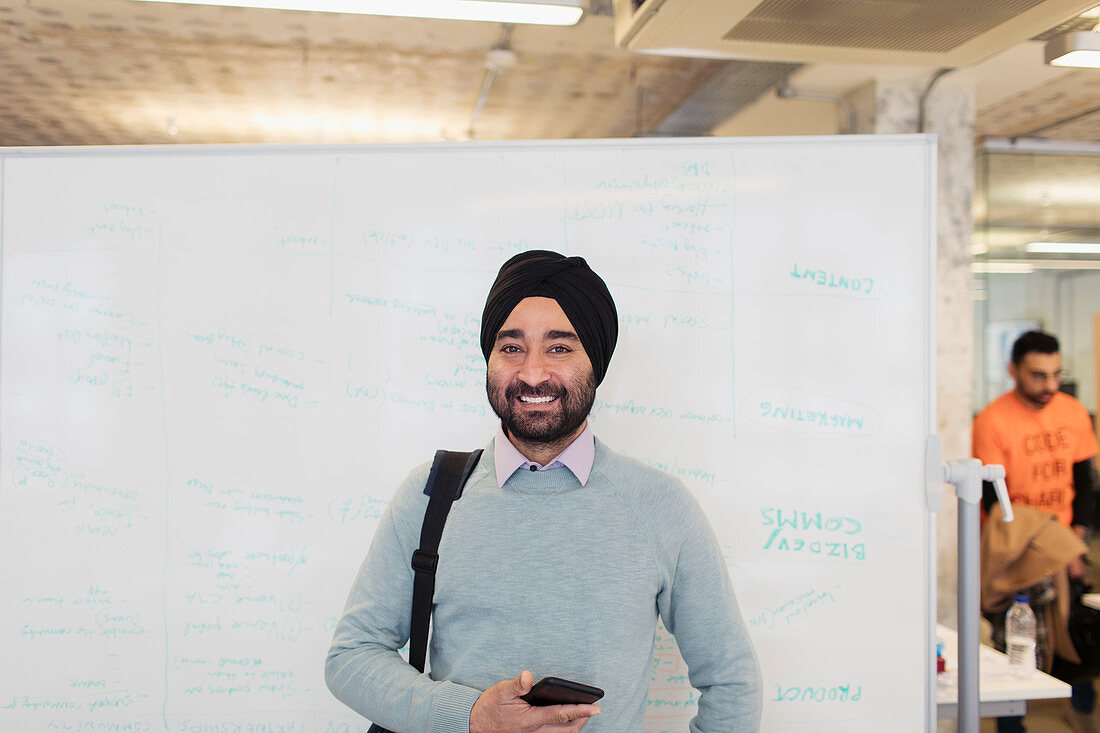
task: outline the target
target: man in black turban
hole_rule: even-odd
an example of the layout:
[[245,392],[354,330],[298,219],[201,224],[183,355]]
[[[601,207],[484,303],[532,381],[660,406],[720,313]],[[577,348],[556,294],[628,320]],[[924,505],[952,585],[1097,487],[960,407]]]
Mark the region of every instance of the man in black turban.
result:
[[618,332],[617,313],[613,299],[604,282],[581,257],[568,257],[551,251],[533,250],[513,256],[501,268],[487,298],[482,317],[481,344],[483,353],[488,361],[497,334],[507,317],[519,302],[528,297],[546,297],[557,301],[567,317],[576,329],[587,354],[592,361],[597,385],[602,382],[616,344]]
[[[736,601],[724,552],[698,503],[678,478],[611,449],[595,437],[587,421],[596,389],[605,376],[617,339],[617,310],[605,284],[582,258],[531,250],[505,262],[485,302],[480,341],[487,363],[487,394],[500,423],[476,466],[467,461],[468,475],[457,500],[442,512],[447,521],[436,553],[420,548],[420,538],[443,520],[429,510],[443,494],[425,491],[435,473],[427,463],[413,471],[390,501],[335,632],[326,667],[326,681],[335,696],[374,722],[394,731],[500,733],[564,731],[602,733],[644,730],[657,620],[674,635],[699,695],[691,729],[700,733],[759,733],[761,695],[759,670]],[[425,602],[431,618],[430,674],[422,674],[399,654],[411,635],[414,579],[430,573],[434,591]],[[577,683],[604,691],[600,706],[577,694]],[[426,635],[427,618],[417,614]]]
[[528,458],[542,465],[549,463],[581,433],[594,400],[595,388],[604,378],[618,337],[617,311],[607,286],[582,257],[567,257],[554,252],[538,250],[518,254],[503,265],[484,305],[481,332],[481,347],[487,362],[487,395],[510,441]]

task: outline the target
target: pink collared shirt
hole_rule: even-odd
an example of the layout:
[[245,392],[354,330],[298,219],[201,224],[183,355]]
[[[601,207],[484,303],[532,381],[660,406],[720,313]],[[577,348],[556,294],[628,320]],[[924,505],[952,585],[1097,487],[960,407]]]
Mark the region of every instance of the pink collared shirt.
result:
[[562,467],[567,467],[584,487],[590,475],[594,459],[594,438],[590,427],[587,423],[582,433],[553,460],[549,464],[542,466],[525,458],[508,439],[503,430],[499,422],[494,442],[494,461],[499,488],[503,485],[516,470],[547,470]]

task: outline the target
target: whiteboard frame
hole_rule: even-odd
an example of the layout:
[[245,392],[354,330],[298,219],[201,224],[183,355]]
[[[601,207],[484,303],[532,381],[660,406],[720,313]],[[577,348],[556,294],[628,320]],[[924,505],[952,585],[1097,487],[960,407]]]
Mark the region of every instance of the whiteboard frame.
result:
[[[936,436],[937,422],[937,292],[936,287],[938,254],[938,148],[936,135],[924,135],[928,139],[927,163],[930,179],[924,189],[932,197],[927,203],[928,217],[928,262],[926,274],[929,322],[926,326],[926,352],[929,356],[926,365],[928,376],[926,380],[927,431],[929,436]],[[937,592],[938,588],[937,556],[938,538],[937,512],[926,507],[925,517],[926,529],[926,561],[925,596],[928,601],[925,615],[926,715],[926,730],[930,733],[936,730],[938,722],[937,702],[936,633],[938,614]],[[934,477],[924,476],[926,485]]]
[[[22,147],[0,147],[0,295],[4,288],[3,266],[4,244],[5,160],[10,159],[53,158],[220,155],[319,154],[339,155],[343,154],[420,152],[476,149],[505,151],[619,147],[653,149],[708,146],[756,147],[776,145],[776,138],[714,138],[672,138],[490,141],[370,144],[312,144],[298,145],[270,144],[162,145]],[[926,230],[923,234],[927,249],[926,289],[927,297],[924,339],[926,346],[925,415],[927,435],[934,435],[937,426],[936,349],[937,207],[937,136],[930,134],[884,134],[880,135],[784,136],[783,145],[852,145],[856,137],[860,146],[911,144],[924,147],[926,156],[925,209],[927,213]],[[925,730],[934,732],[937,722],[935,655],[937,612],[937,513],[926,506],[924,513],[924,590],[925,607],[923,636],[925,652]],[[0,413],[5,408],[0,396]],[[4,327],[0,318],[0,336]]]
[[[599,138],[560,140],[518,140],[453,142],[332,144],[208,144],[91,146],[0,147],[0,162],[5,158],[109,156],[143,156],[213,154],[268,154],[273,153],[328,154],[376,152],[385,153],[475,149],[536,150],[578,147],[606,148],[611,147],[669,148],[700,146],[735,146],[739,147],[774,146],[778,137],[756,137]],[[831,144],[847,146],[857,139],[859,145],[895,145],[899,143],[930,145],[931,180],[935,180],[935,134],[875,134],[871,135],[824,135],[782,136],[783,145],[812,144],[816,146]]]

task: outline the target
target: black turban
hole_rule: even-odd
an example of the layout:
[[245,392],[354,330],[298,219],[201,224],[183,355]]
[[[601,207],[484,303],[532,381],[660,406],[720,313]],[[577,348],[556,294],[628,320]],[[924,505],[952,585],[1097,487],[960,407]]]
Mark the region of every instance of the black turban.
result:
[[575,330],[591,362],[597,385],[603,380],[616,344],[618,331],[617,312],[611,295],[605,283],[581,257],[568,257],[552,251],[532,250],[515,255],[502,266],[486,300],[481,323],[481,347],[487,361],[498,333],[516,305],[526,297],[549,297],[559,304]]

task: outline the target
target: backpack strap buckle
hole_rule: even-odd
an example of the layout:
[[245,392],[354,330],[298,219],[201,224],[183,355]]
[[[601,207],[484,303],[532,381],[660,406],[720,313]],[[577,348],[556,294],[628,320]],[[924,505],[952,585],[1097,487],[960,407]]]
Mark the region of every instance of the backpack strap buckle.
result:
[[421,549],[416,549],[413,554],[411,565],[415,571],[434,575],[438,565],[439,555],[434,552],[428,552]]

